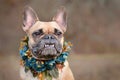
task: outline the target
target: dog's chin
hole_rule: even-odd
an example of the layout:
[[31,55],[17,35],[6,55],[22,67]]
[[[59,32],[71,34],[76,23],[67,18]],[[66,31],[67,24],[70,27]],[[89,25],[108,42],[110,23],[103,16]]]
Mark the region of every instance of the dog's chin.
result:
[[39,60],[49,60],[54,59],[59,56],[61,52],[60,51],[56,51],[58,50],[54,47],[46,47],[43,49],[38,51],[38,53],[36,54],[33,53],[33,57],[34,57]]

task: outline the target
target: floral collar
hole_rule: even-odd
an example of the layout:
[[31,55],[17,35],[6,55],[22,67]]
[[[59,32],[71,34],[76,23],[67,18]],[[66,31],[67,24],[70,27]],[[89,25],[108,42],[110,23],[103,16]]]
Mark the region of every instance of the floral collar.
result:
[[[43,80],[44,77],[46,77],[46,80],[52,80],[52,77],[57,78],[59,74],[58,71],[57,65],[60,65],[62,69],[63,65],[64,67],[64,62],[65,62],[70,52],[71,48],[71,46],[72,46],[70,42],[66,43],[68,42],[64,42],[62,53],[57,58],[49,60],[42,61],[38,60],[33,57],[32,56],[28,46],[28,37],[25,36],[25,38],[23,38],[20,44],[20,48],[19,52],[22,59],[21,62],[21,66],[22,64],[25,68],[25,72],[29,71],[29,69],[32,73],[34,77],[38,77],[37,76],[41,79],[39,80]],[[42,74],[42,78],[41,76]]]

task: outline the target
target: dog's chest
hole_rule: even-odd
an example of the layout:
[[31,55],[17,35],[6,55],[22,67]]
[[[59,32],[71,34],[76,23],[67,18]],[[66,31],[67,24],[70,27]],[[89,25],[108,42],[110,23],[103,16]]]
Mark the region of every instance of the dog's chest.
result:
[[[23,80],[41,80],[37,77],[33,77],[33,75],[30,71],[26,72],[24,71],[25,69],[22,65],[20,68],[20,76],[22,79]],[[64,66],[62,70],[59,70],[59,77],[57,79],[53,78],[52,80],[62,80],[64,73],[65,70],[67,66],[65,66],[65,68]],[[46,80],[45,78],[44,80]]]
[[[20,73],[21,78],[24,80],[39,80],[38,77],[33,77],[32,73],[29,71],[27,73],[24,71],[24,67],[21,66]],[[54,79],[54,78],[51,80],[62,80],[62,75],[63,71],[59,70],[59,78],[58,79]],[[46,80],[45,78],[44,80]]]

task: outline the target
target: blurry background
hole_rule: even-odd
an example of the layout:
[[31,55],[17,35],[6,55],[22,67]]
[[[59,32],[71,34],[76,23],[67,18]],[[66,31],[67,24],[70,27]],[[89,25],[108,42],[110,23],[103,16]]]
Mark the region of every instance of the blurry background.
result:
[[120,80],[120,27],[120,0],[0,0],[0,80],[20,80],[19,73],[19,62],[20,58],[19,53],[19,44],[21,39],[25,34],[22,30],[21,26],[22,24],[22,12],[24,8],[25,5],[29,5],[34,8],[34,9],[38,14],[40,20],[45,21],[50,21],[55,14],[56,10],[61,6],[65,6],[67,10],[68,16],[68,30],[65,35],[67,41],[71,41],[73,44],[73,52],[70,56],[69,59],[70,65],[74,74],[75,78],[75,80]]

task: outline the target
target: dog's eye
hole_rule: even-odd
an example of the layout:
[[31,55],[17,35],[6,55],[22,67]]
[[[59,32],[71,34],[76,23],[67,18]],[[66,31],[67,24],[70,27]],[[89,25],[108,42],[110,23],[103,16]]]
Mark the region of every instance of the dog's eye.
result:
[[32,34],[34,38],[35,37],[40,36],[44,34],[42,29],[41,29],[37,31]]
[[56,29],[54,30],[55,34],[56,35],[60,36],[62,33],[62,32]]

